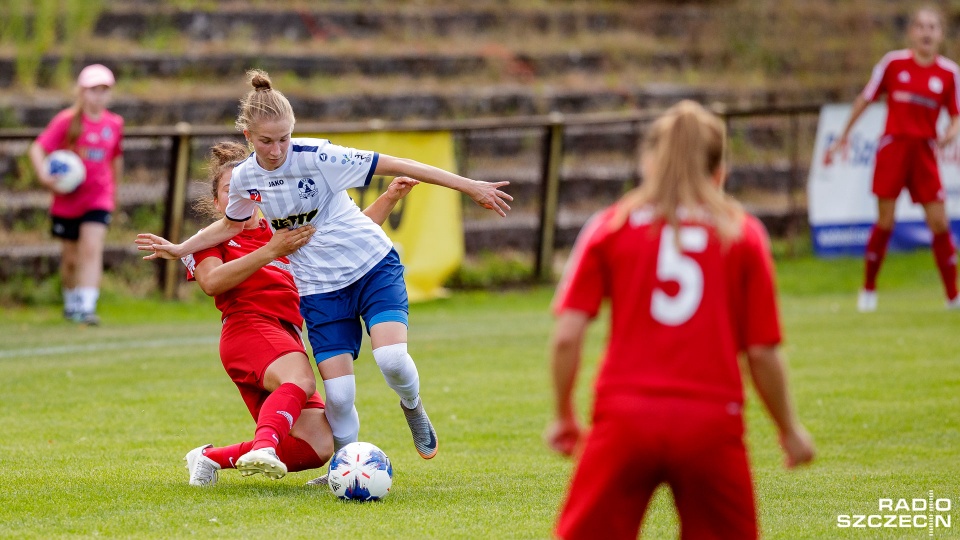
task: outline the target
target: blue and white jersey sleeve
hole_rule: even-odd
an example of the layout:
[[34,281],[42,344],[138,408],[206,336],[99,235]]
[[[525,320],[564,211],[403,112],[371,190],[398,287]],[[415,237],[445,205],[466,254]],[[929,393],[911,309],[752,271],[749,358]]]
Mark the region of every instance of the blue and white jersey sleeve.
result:
[[[229,193],[228,204],[225,210],[225,215],[228,220],[241,222],[250,219],[255,209],[262,199],[258,189],[245,189],[241,178],[232,178]],[[247,160],[255,158],[251,157]]]
[[365,187],[369,184],[374,174],[379,157],[377,152],[361,150],[340,146],[329,142],[323,141],[316,154],[318,168],[324,181],[333,192],[344,191],[353,188]]

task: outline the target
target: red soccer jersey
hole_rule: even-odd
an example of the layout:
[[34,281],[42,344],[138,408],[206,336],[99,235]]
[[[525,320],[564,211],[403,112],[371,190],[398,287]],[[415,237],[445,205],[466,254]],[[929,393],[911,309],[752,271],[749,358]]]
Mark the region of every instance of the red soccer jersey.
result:
[[554,301],[554,311],[577,310],[595,317],[605,296],[611,299],[611,326],[609,340],[596,383],[597,402],[610,398],[644,395],[670,395],[742,404],[743,394],[737,353],[752,345],[775,345],[782,339],[776,303],[773,270],[766,232],[755,217],[745,217],[741,237],[724,248],[714,230],[704,225],[690,222],[680,226],[680,237],[645,210],[634,211],[626,224],[614,232],[609,229],[613,206],[594,218],[584,229],[577,242]]
[[960,71],[955,63],[939,55],[931,65],[923,66],[917,63],[911,50],[898,50],[886,54],[873,70],[871,78],[861,95],[867,102],[876,100],[881,94],[886,94],[888,110],[885,134],[933,139],[937,139],[936,124],[942,107],[946,107],[950,117],[957,116],[960,106],[958,75]]
[[[221,312],[224,319],[232,314],[242,312],[254,312],[272,316],[291,323],[300,329],[303,321],[299,311],[299,294],[289,267],[289,261],[285,256],[261,268],[237,286],[214,297],[216,306]],[[200,251],[184,258],[184,263],[187,267],[187,279],[194,280],[193,271],[200,262],[209,257],[215,257],[226,263],[240,258],[266,244],[273,235],[265,218],[261,220],[257,229],[245,229],[235,237],[215,247]]]

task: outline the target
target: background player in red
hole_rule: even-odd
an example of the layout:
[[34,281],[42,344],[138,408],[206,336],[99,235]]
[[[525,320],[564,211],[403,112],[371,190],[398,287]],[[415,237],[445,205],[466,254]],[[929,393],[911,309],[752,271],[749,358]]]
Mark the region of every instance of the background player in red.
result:
[[[186,455],[191,485],[203,486],[215,484],[219,469],[236,467],[245,475],[262,473],[272,478],[280,478],[288,472],[319,468],[329,459],[333,451],[333,436],[323,410],[324,404],[316,390],[315,376],[300,337],[302,321],[299,311],[299,298],[286,256],[303,246],[313,234],[315,228],[308,226],[294,230],[282,229],[272,235],[265,219],[248,219],[242,233],[218,246],[185,258],[189,277],[196,280],[206,294],[214,296],[223,318],[220,353],[224,367],[235,383],[257,425],[254,440],[224,447],[200,446]],[[212,215],[221,214],[226,206],[232,168],[248,156],[246,147],[238,143],[220,143],[212,148],[210,162],[212,196],[207,209]],[[418,182],[402,177],[394,180],[386,193],[365,210],[366,216],[382,224],[395,204]],[[272,459],[258,459],[262,452],[270,453]],[[299,408],[300,396],[307,401],[305,407]],[[165,243],[164,239],[154,236],[153,241]]]
[[758,535],[753,490],[743,438],[743,395],[738,352],[745,351],[755,386],[778,429],[789,468],[812,460],[812,440],[795,416],[787,388],[784,364],[776,348],[781,339],[768,239],[762,225],[723,194],[724,123],[697,104],[686,100],[668,110],[649,130],[642,163],[644,183],[590,221],[580,235],[553,304],[557,320],[551,349],[557,415],[545,434],[550,447],[569,456],[577,450],[584,435],[576,419],[572,395],[581,357],[584,334],[606,296],[611,301],[611,327],[607,347],[596,382],[593,426],[585,442],[556,531],[561,538],[636,538],[650,497],[661,482],[671,486],[680,518],[682,538],[754,538]]
[[[872,192],[877,196],[878,216],[867,244],[865,256],[865,282],[858,298],[858,309],[864,312],[875,311],[877,306],[876,282],[895,223],[894,217],[896,200],[903,188],[907,188],[913,201],[923,206],[927,224],[933,235],[932,249],[945,289],[948,308],[960,309],[957,285],[957,257],[944,204],[945,194],[937,168],[936,149],[952,142],[960,130],[960,70],[955,63],[937,54],[943,39],[942,15],[932,8],[921,8],[911,17],[908,33],[910,48],[890,52],[875,66],[870,81],[854,102],[851,115],[840,138],[828,150],[832,153],[846,146],[850,130],[869,104],[885,93],[888,110],[885,131],[878,144]],[[938,138],[935,124],[944,106],[950,115],[950,123],[943,135]]]
[[[113,73],[102,64],[86,66],[80,73],[77,82],[77,101],[72,107],[58,113],[29,149],[28,154],[41,184],[54,194],[51,208],[52,234],[61,239],[60,275],[64,301],[64,316],[68,319],[91,325],[100,324],[96,309],[102,275],[103,253],[108,225],[115,207],[115,183],[122,176],[123,164],[122,150],[123,118],[107,110],[115,80]],[[70,149],[80,156],[86,168],[86,178],[73,193],[59,194],[53,190],[54,181],[42,167],[46,155],[58,149]]]

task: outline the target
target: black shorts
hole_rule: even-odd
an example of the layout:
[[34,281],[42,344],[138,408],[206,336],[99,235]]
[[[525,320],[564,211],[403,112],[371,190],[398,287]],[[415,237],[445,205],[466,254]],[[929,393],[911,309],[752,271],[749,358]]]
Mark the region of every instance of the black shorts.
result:
[[52,220],[51,232],[53,236],[66,240],[75,241],[79,240],[80,227],[82,223],[89,222],[100,223],[105,225],[109,225],[112,217],[111,212],[103,210],[91,210],[77,218],[67,218],[55,216],[51,216]]

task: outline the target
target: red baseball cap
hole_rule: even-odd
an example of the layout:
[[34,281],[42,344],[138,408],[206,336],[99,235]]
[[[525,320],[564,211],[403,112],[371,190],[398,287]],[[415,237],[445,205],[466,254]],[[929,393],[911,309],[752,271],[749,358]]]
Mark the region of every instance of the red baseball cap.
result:
[[102,64],[93,64],[85,67],[80,73],[77,80],[77,84],[83,88],[91,88],[102,85],[107,86],[113,86],[115,83],[115,77],[111,70]]

